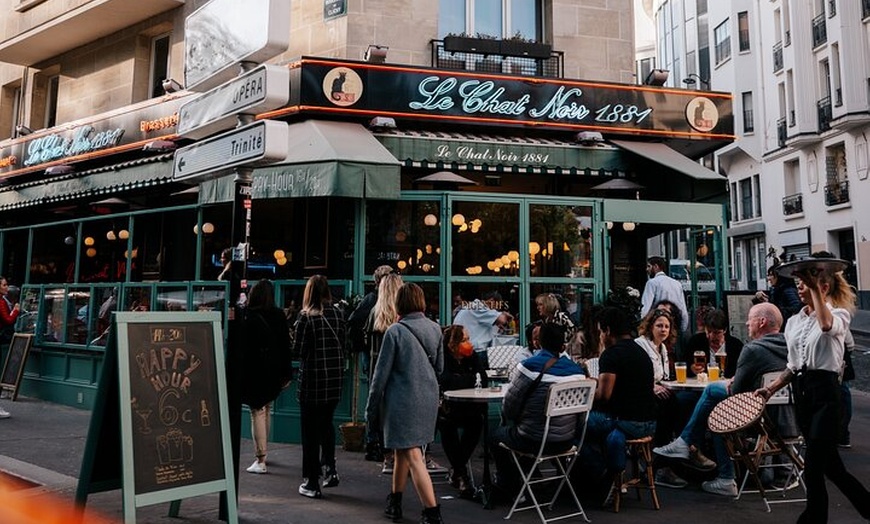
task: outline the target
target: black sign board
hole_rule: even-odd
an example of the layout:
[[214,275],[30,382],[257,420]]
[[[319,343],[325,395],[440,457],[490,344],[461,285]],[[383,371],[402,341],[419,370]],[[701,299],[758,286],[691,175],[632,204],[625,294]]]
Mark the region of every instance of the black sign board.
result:
[[343,16],[347,14],[347,0],[324,0],[323,19],[326,21]]
[[0,379],[0,391],[5,390],[10,390],[12,401],[16,400],[27,357],[32,344],[33,334],[27,334],[15,333],[10,342],[7,355]]
[[499,125],[532,125],[542,128],[569,130],[590,130],[672,138],[733,140],[732,94],[723,92],[703,92],[656,86],[623,84],[555,78],[532,78],[467,71],[447,71],[389,64],[374,64],[305,57],[301,62],[301,88],[292,95],[291,106],[296,105],[307,110],[365,116],[382,116],[456,123]]
[[[119,418],[110,413],[95,413],[94,417],[104,422],[91,422],[77,497],[78,503],[84,503],[87,493],[117,486],[118,475],[123,486],[125,520],[135,523],[135,511],[138,507],[216,492],[227,492],[230,522],[237,522],[235,489],[229,431],[220,314],[215,312],[188,313],[146,312],[147,313],[117,313],[97,398],[99,406],[109,411],[116,405]],[[108,449],[116,449],[120,429],[120,471],[102,462],[117,464],[119,456],[95,452],[105,444]]]

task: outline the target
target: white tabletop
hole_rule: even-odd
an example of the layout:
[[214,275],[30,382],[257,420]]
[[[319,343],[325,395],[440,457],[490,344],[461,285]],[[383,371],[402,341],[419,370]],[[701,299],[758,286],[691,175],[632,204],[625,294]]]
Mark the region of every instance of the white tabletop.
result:
[[674,381],[663,381],[660,383],[669,389],[676,390],[702,390],[709,384],[716,381],[700,381],[696,378],[687,378],[686,382],[681,383]]
[[505,395],[506,387],[500,387],[497,389],[493,388],[484,388],[478,389],[472,388],[444,391],[443,396],[449,400],[467,402],[482,402],[501,401]]

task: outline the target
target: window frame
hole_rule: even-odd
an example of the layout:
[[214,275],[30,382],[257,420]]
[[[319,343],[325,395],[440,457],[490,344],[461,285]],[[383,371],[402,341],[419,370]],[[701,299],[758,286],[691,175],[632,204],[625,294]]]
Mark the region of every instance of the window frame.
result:
[[725,20],[714,28],[714,51],[715,65],[717,66],[730,59],[732,54],[731,47],[730,22],[730,18],[726,18]]
[[[171,67],[171,32],[167,32],[153,37],[150,43],[150,50],[149,55],[150,59],[149,66],[149,98],[155,98],[163,95],[162,83],[158,88],[157,82],[170,78],[169,72]],[[158,48],[158,43],[165,40],[166,42],[165,70],[162,75],[163,78],[159,79],[158,76],[159,72],[156,70],[158,62],[157,58]]]

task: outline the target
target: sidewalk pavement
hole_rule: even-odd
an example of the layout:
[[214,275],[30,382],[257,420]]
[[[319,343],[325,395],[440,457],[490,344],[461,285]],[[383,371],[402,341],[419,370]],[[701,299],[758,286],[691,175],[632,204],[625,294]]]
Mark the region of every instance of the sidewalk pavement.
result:
[[[255,475],[243,471],[253,459],[251,440],[243,440],[240,464],[239,521],[246,524],[351,522],[358,523],[385,523],[382,513],[386,496],[390,489],[390,476],[380,474],[380,465],[364,461],[363,454],[337,450],[337,464],[341,482],[338,487],[324,490],[324,499],[313,500],[302,497],[296,492],[301,481],[301,449],[299,445],[271,444],[268,460],[269,474]],[[26,500],[44,507],[43,498],[53,497],[68,506],[73,499],[86,439],[90,412],[20,396],[18,401],[0,400],[0,404],[12,413],[12,418],[0,420],[0,477],[14,476],[33,482],[40,486],[15,492],[15,501]],[[583,506],[594,523],[637,522],[671,524],[676,520],[712,524],[737,522],[769,524],[795,521],[805,504],[799,503],[775,505],[771,513],[766,513],[759,497],[750,493],[739,500],[704,493],[697,483],[681,490],[658,488],[662,509],[655,512],[645,492],[639,502],[631,492],[624,500],[621,512],[616,514],[586,499]],[[870,483],[870,395],[855,391],[852,430],[853,448],[840,451],[848,467],[866,486]],[[435,486],[446,524],[487,523],[502,522],[509,508],[504,502],[487,511],[476,502],[450,497],[456,493],[440,476]],[[183,500],[179,517],[192,524],[217,522],[218,495],[209,495]],[[89,514],[84,522],[95,522],[94,512],[117,523],[123,519],[121,490],[89,495],[87,507]],[[864,522],[835,487],[830,486],[830,521],[845,524]],[[183,521],[167,519],[168,503],[138,509],[136,513],[138,523],[170,523]],[[418,522],[421,507],[410,483],[405,492],[405,522]],[[534,511],[515,515],[511,521],[526,524],[540,522]],[[447,464],[439,444],[434,446],[435,457],[441,464]],[[475,468],[480,476],[480,458],[474,458]],[[566,502],[559,502],[555,511],[567,508]]]
[[854,334],[866,337],[870,337],[870,310],[858,309],[852,319],[850,326],[850,328]]

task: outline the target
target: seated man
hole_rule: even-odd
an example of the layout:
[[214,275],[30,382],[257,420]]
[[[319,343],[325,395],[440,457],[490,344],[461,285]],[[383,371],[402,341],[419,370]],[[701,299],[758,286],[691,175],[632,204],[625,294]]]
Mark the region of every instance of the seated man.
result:
[[716,353],[725,352],[725,366],[721,371],[727,379],[733,377],[742,347],[742,342],[728,333],[728,320],[725,312],[720,309],[713,309],[704,317],[704,333],[697,333],[691,337],[685,345],[682,360],[692,364],[687,370],[689,376],[694,376],[701,372],[706,371],[706,366],[694,361],[694,354],[704,353],[705,363],[716,363]]
[[[582,369],[562,351],[564,340],[564,328],[556,324],[543,324],[540,329],[541,350],[519,364],[517,374],[507,387],[502,410],[502,425],[494,432],[492,449],[498,473],[498,485],[509,494],[516,494],[521,487],[519,475],[508,451],[498,445],[503,443],[515,450],[532,453],[537,452],[540,446],[545,424],[549,387],[556,383],[583,378]],[[547,451],[555,453],[569,449],[573,443],[580,418],[576,414],[556,417],[551,420]]]
[[[736,366],[736,371],[732,380],[711,382],[704,390],[689,421],[680,436],[671,443],[653,450],[655,454],[665,457],[689,460],[692,454],[703,442],[709,415],[717,404],[732,394],[753,391],[761,386],[762,376],[768,372],[783,370],[786,366],[787,348],[783,335],[779,332],[782,321],[782,316],[777,307],[769,303],[761,303],[752,307],[749,311],[746,323],[750,340],[743,348]],[[702,487],[707,492],[728,496],[737,496],[737,487],[734,476],[734,468],[720,435],[713,435],[713,441],[718,465],[716,479],[703,482]]]
[[634,439],[654,435],[656,425],[656,407],[653,364],[645,350],[634,341],[632,335],[632,321],[627,311],[615,307],[605,307],[598,313],[596,320],[600,337],[600,346],[606,348],[599,358],[599,374],[594,406],[588,420],[587,441],[591,446],[603,445],[605,456],[606,480],[610,486],[624,472],[626,460],[625,443],[628,438]]

